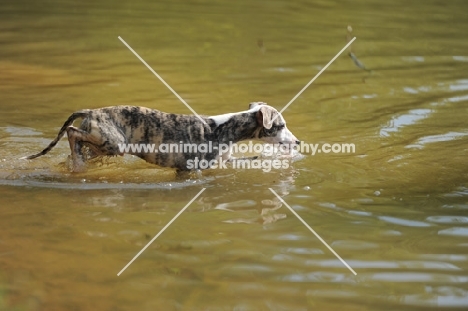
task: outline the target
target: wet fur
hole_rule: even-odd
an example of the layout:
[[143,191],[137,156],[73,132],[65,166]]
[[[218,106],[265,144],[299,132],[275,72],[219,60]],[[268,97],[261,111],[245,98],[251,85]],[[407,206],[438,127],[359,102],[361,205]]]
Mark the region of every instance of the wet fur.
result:
[[[74,113],[67,119],[54,140],[41,152],[23,158],[32,159],[47,154],[67,132],[73,164],[73,171],[80,171],[84,169],[84,163],[87,157],[83,152],[83,147],[87,147],[91,158],[98,156],[124,155],[119,151],[119,144],[172,144],[188,143],[199,144],[211,142],[213,147],[249,139],[258,139],[273,142],[277,139],[278,131],[285,131],[285,123],[283,118],[278,115],[271,125],[271,120],[279,113],[273,108],[263,103],[252,103],[247,111],[214,117],[202,116],[206,123],[202,123],[196,116],[166,113],[144,107],[128,106],[116,106],[97,109],[86,109]],[[194,152],[190,153],[131,153],[149,162],[160,166],[176,168],[180,170],[187,170],[187,160],[196,158],[210,161],[219,157],[217,148],[213,148],[213,152],[209,153]],[[78,117],[83,119],[79,128],[71,126]],[[223,160],[227,160],[231,157],[230,152],[221,156]],[[298,143],[297,139],[288,131],[294,141],[288,143]]]

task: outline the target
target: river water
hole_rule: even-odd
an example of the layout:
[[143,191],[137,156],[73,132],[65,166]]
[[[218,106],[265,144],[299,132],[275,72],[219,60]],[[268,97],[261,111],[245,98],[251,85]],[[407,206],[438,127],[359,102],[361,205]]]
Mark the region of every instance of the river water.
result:
[[[22,0],[0,5],[0,285],[0,310],[419,310],[428,308],[455,309],[468,307],[468,127],[466,119],[468,112],[468,4],[464,1],[264,1],[40,1]],[[76,110],[124,104],[138,105],[175,113],[191,113],[122,43],[119,35],[200,114],[213,115],[245,110],[251,101],[264,101],[280,110],[347,44],[347,26],[352,25],[352,52],[367,70],[357,67],[346,51],[282,113],[291,131],[305,143],[353,143],[356,153],[308,153],[289,168],[267,172],[257,169],[217,169],[182,178],[169,169],[159,168],[132,157],[103,159],[90,163],[87,172],[74,174],[67,169],[68,143],[65,138],[46,156],[27,162],[17,158],[40,151],[53,139],[67,117]],[[203,188],[207,189],[118,277],[122,268]],[[354,274],[268,190],[273,189],[358,274]]]

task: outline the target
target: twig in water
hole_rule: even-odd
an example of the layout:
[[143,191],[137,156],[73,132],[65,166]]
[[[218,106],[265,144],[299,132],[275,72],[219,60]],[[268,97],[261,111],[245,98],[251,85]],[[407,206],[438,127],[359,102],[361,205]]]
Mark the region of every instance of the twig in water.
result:
[[[352,45],[349,47],[348,54],[353,61],[355,65],[359,68],[370,72],[371,70],[366,68],[366,67],[356,56],[352,50]],[[351,26],[349,25],[348,24],[347,30],[346,41],[349,42],[350,42],[353,37],[351,33],[352,33],[353,30]]]

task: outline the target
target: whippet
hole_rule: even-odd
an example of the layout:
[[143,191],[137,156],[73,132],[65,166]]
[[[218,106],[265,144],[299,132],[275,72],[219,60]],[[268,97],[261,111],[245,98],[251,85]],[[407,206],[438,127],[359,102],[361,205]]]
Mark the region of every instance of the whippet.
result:
[[[287,128],[285,120],[276,109],[261,102],[251,103],[248,110],[239,112],[213,116],[200,116],[206,123],[205,125],[196,115],[184,115],[167,113],[143,107],[129,106],[115,106],[97,109],[86,109],[75,112],[66,120],[55,139],[42,151],[36,154],[21,159],[33,159],[46,154],[56,145],[66,132],[70,144],[72,164],[72,171],[77,172],[84,170],[84,164],[87,159],[99,156],[106,156],[123,155],[122,146],[126,144],[151,144],[157,147],[163,144],[210,144],[210,150],[170,153],[131,151],[127,152],[159,166],[175,168],[182,171],[188,171],[187,161],[195,159],[204,160],[228,161],[232,158],[230,149],[221,154],[218,148],[223,144],[227,145],[249,139],[256,139],[275,144],[286,144],[290,147],[301,143]],[[73,123],[77,118],[82,118],[81,126],[73,127]],[[84,151],[87,147],[88,154]]]

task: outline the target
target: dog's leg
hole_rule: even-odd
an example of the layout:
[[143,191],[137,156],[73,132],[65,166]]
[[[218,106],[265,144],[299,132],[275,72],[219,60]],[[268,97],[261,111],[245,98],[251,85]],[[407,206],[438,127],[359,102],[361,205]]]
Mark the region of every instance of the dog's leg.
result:
[[86,154],[84,156],[86,160],[91,160],[100,156],[105,155],[99,148],[99,147],[93,144],[87,142],[83,144],[88,148]]
[[80,172],[85,170],[85,164],[86,158],[82,151],[83,146],[88,147],[90,152],[90,158],[92,158],[103,155],[109,156],[121,154],[118,149],[118,143],[125,141],[121,135],[112,135],[112,141],[110,138],[111,134],[107,139],[101,135],[97,135],[93,132],[89,133],[82,129],[71,126],[67,128],[67,133],[71,151],[72,153],[72,163],[73,161],[72,170],[74,172]]
[[67,132],[69,139],[70,147],[72,151],[73,169],[74,172],[83,171],[84,167],[84,163],[87,159],[82,150],[83,146],[88,147],[89,155],[88,159],[92,159],[99,156],[107,156],[124,155],[120,150],[120,145],[125,143],[126,139],[118,129],[105,126],[93,127],[87,129],[72,127],[67,128]]
[[223,153],[218,159],[218,161],[222,161],[227,163],[231,163],[236,160],[254,160],[258,158],[258,156],[244,157],[240,157],[240,158],[232,156],[232,148],[230,148],[227,152]]
[[85,170],[84,157],[82,153],[83,141],[83,136],[89,134],[75,127],[71,126],[67,128],[67,134],[71,151],[72,165],[72,172],[81,172]]

